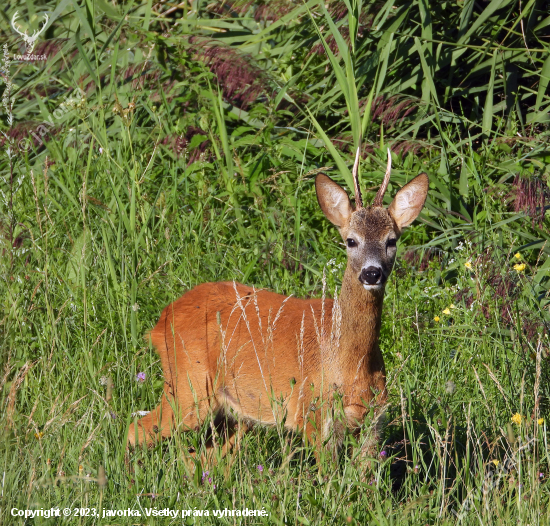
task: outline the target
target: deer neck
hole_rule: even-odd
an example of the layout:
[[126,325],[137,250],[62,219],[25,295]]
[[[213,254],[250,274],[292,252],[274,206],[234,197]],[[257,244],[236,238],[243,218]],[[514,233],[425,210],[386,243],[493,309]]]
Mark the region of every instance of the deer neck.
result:
[[348,266],[345,272],[340,295],[337,302],[337,306],[333,307],[331,344],[327,348],[324,363],[331,385],[343,386],[373,375],[383,368],[383,359],[378,344],[380,330],[384,291],[384,287],[376,291],[366,290],[360,282],[355,274]]

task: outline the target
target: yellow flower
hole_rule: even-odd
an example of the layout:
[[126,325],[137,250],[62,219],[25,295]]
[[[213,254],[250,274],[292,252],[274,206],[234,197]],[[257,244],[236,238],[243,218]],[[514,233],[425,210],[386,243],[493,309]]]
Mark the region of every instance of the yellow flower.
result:
[[465,263],[465,267],[468,269],[471,269],[472,267],[472,265],[470,261],[468,261]]
[[43,432],[39,432],[34,434],[35,438],[39,439],[43,437],[44,433]]
[[449,308],[452,309],[456,308],[454,304],[451,304]]
[[449,308],[444,309],[442,312],[444,313],[442,314],[448,315],[452,314],[451,313]]
[[517,413],[513,415],[511,419],[512,422],[518,425],[520,425],[522,421],[522,416],[518,413]]
[[537,421],[538,425],[543,425],[544,423],[544,418],[539,418]]
[[492,463],[496,466],[498,466],[500,462],[498,461],[500,460],[495,459],[491,461],[493,462]]
[[521,255],[519,252],[515,254],[514,257],[517,259],[521,259]]
[[524,263],[520,263],[522,264],[515,264],[513,268],[519,273],[524,271],[526,267],[526,264]]
[[82,474],[83,470],[83,466],[81,465],[79,465],[79,474]]
[[435,322],[439,322],[440,321],[440,317],[439,316],[435,316],[434,319]]

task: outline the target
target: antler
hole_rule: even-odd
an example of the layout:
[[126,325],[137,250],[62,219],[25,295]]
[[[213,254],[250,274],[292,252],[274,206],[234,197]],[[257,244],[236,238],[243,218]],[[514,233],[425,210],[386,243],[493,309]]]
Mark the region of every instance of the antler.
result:
[[[43,26],[38,30],[36,30],[33,34],[33,38],[36,39],[44,30],[48,23],[49,19],[48,15],[45,12],[44,15],[45,18]],[[36,34],[36,38],[35,36]]]
[[391,171],[391,154],[389,148],[387,149],[388,157],[387,168],[385,174],[384,179],[377,193],[373,202],[373,206],[379,207],[383,206],[383,198],[387,188],[389,182]]
[[356,156],[352,172],[354,182],[355,194],[355,198],[356,210],[363,208],[362,198],[358,178],[358,170],[360,155],[360,145],[357,149]]
[[18,11],[16,11],[12,18],[11,23],[13,29],[21,36],[25,38],[26,36],[27,38],[27,32],[23,33],[16,28],[15,21],[17,20],[18,16]]

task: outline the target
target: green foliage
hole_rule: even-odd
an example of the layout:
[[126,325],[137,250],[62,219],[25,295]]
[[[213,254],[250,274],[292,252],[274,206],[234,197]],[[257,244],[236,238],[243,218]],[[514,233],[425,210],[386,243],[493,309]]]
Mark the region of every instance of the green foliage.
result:
[[[455,523],[462,510],[462,522],[548,523],[548,475],[547,420],[548,416],[549,226],[548,112],[549,108],[548,1],[439,2],[277,1],[194,2],[189,4],[99,2],[38,2],[11,6],[2,19],[2,40],[12,58],[26,46],[8,25],[17,9],[22,27],[37,28],[43,11],[50,11],[50,23],[33,50],[46,61],[3,63],[2,155],[0,159],[0,298],[1,426],[2,521],[11,524],[10,508],[72,507],[207,509],[266,508],[269,524]],[[178,435],[151,450],[137,450],[126,456],[125,435],[135,412],[156,407],[164,384],[157,357],[142,337],[156,322],[163,307],[198,283],[232,279],[300,297],[321,296],[323,268],[331,291],[340,285],[345,256],[337,233],[320,212],[313,187],[314,175],[323,170],[350,189],[354,151],[362,149],[361,177],[366,203],[382,179],[389,146],[394,164],[386,205],[399,187],[423,170],[430,174],[430,196],[420,220],[402,237],[399,260],[387,290],[381,342],[386,361],[391,404],[382,445],[388,456],[374,459],[366,472],[346,448],[336,466],[323,459],[323,473],[318,473],[310,447],[279,429],[256,429],[245,437],[242,450],[211,468],[190,469],[180,460],[186,447],[202,448],[206,429]],[[514,413],[523,415],[522,424],[510,424]]]

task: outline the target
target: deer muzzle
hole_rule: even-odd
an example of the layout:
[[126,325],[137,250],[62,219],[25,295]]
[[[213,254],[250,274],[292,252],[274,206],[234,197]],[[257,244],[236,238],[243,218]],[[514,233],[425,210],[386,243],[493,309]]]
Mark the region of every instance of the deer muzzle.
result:
[[370,267],[363,268],[359,277],[359,281],[364,285],[381,285],[382,283],[383,273],[381,268],[373,266],[368,266]]

